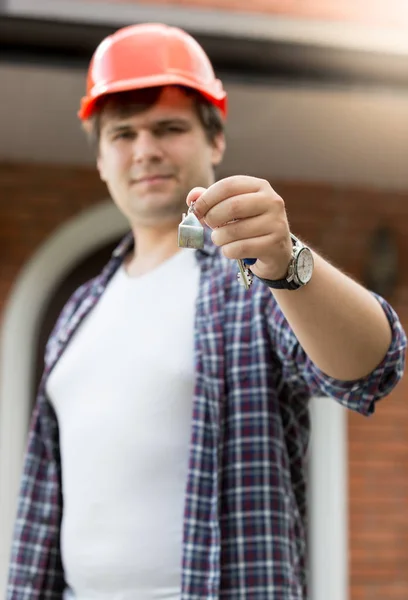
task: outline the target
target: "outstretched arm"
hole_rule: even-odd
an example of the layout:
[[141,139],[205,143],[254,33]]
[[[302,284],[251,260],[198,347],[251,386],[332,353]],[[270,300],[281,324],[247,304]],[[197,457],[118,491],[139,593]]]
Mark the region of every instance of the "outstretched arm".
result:
[[[271,290],[292,329],[309,358],[326,374],[338,380],[355,380],[366,376],[382,361],[390,345],[392,336],[390,325],[383,309],[373,294],[334,267],[318,255],[314,253],[315,267],[311,281],[299,290]],[[277,280],[285,277],[292,254],[292,241],[284,201],[273,189],[267,181],[247,176],[235,176],[218,181],[207,189],[196,188],[191,191],[187,199],[189,205],[194,202],[194,212],[213,229],[212,236],[213,242],[220,247],[227,258],[257,257],[257,262],[251,268],[254,274],[264,279]]]

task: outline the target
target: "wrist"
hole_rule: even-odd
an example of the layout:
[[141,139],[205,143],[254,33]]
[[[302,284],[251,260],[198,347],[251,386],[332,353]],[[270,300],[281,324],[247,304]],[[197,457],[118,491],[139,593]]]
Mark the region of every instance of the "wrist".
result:
[[282,289],[295,290],[307,284],[310,280],[312,276],[314,265],[313,255],[310,249],[306,246],[297,238],[291,233],[292,247],[292,252],[287,269],[284,275],[279,277],[264,277],[260,274],[255,273],[253,274],[269,287],[275,289]]

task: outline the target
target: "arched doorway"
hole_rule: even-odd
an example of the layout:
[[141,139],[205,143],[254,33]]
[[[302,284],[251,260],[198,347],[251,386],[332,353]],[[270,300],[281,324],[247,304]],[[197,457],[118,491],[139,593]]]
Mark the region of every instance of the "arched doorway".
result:
[[61,227],[43,244],[21,272],[11,292],[4,312],[0,351],[0,572],[0,594],[5,589],[11,539],[27,433],[32,409],[33,393],[42,367],[40,354],[52,320],[77,283],[96,271],[109,254],[111,248],[128,229],[128,223],[109,200],[84,212]]

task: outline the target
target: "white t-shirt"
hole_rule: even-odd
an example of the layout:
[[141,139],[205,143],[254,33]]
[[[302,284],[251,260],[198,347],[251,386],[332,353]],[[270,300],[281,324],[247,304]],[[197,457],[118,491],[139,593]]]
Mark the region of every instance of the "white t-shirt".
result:
[[62,469],[63,513],[61,548],[66,580],[74,600],[180,600],[183,514],[188,461],[194,381],[194,319],[199,280],[199,269],[193,251],[184,249],[151,272],[138,278],[130,278],[122,267],[113,277],[101,299],[77,331],[48,380],[47,392],[59,422]]

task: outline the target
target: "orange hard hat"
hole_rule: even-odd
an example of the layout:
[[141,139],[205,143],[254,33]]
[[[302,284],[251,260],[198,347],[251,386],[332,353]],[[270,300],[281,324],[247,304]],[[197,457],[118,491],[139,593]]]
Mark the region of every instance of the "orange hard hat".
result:
[[195,90],[220,109],[225,118],[227,111],[227,95],[220,80],[216,78],[210,60],[198,42],[183,30],[162,24],[148,23],[124,27],[102,41],[93,55],[88,72],[86,96],[82,98],[78,116],[84,121],[93,114],[97,100],[101,97],[111,93],[168,85],[181,85]]

